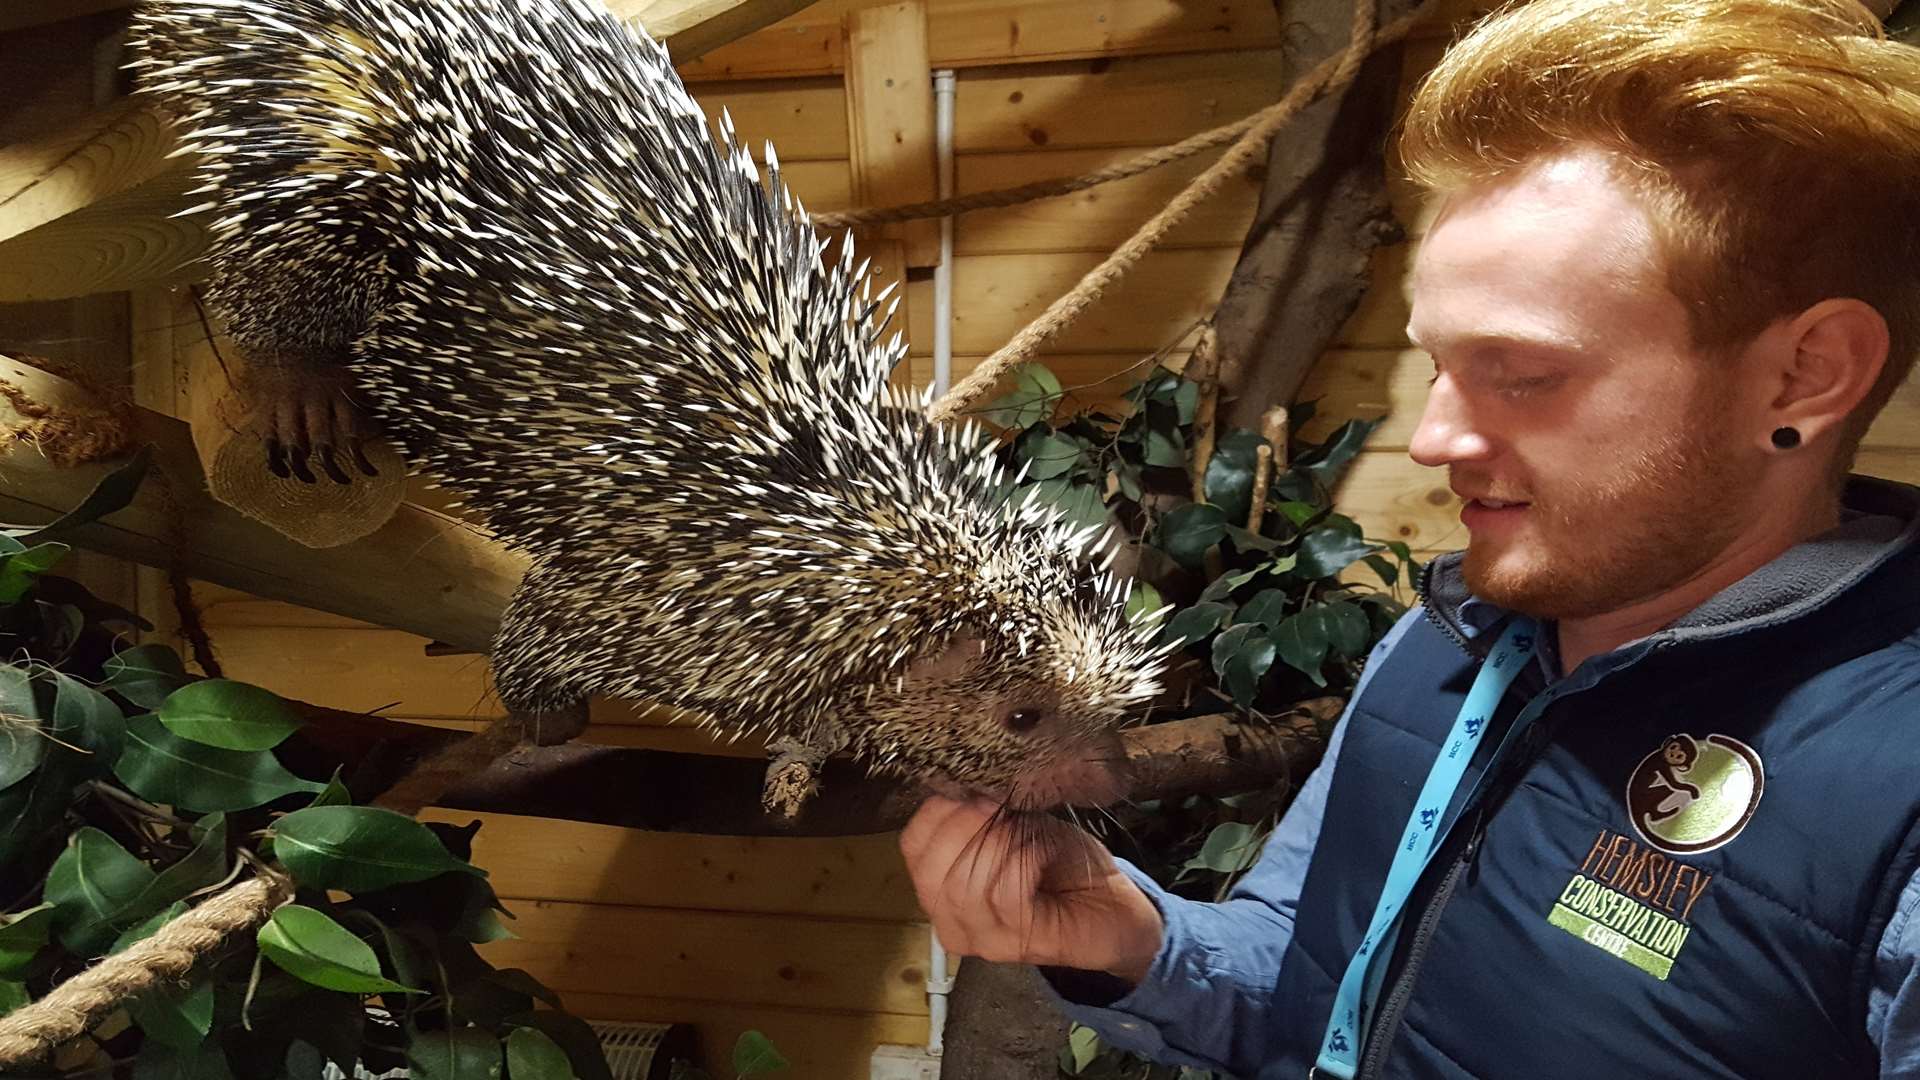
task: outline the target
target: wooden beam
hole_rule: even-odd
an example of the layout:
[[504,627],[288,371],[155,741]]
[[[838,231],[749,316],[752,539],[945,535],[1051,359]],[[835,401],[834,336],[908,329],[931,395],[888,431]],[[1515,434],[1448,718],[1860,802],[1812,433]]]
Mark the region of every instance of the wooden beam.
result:
[[616,16],[641,24],[652,37],[665,43],[675,63],[687,62],[770,25],[809,6],[814,0],[608,0],[607,6]]
[[[853,203],[868,206],[923,202],[937,198],[935,110],[928,50],[927,12],[924,0],[911,0],[849,11],[845,20],[846,90]],[[939,222],[933,218],[880,227],[869,234],[904,241],[907,267],[929,267],[939,263]]]
[[[208,498],[188,427],[182,422],[138,407],[132,409],[139,443],[153,446],[153,470],[130,506],[62,538],[74,544],[160,568],[179,562],[190,576],[265,597],[408,631],[478,651],[487,651],[505,604],[524,570],[524,562],[463,521],[406,504],[385,527],[363,540],[320,551],[302,546]],[[120,461],[102,461],[62,469],[31,446],[20,444],[0,450],[0,521],[43,525],[79,503]],[[0,378],[34,401],[57,408],[87,401],[85,392],[64,380],[10,358],[0,357]]]

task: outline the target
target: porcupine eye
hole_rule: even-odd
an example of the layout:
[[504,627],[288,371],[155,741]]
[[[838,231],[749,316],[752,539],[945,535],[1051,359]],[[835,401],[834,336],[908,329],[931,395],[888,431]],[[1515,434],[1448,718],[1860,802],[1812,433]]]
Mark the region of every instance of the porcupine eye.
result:
[[1041,709],[1025,708],[1013,711],[1004,721],[1007,728],[1013,732],[1023,734],[1031,731],[1038,726],[1043,716]]

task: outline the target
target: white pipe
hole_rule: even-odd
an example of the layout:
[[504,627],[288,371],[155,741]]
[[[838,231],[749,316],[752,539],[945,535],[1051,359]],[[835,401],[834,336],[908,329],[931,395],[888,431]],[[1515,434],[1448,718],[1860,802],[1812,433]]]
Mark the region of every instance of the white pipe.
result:
[[929,1006],[929,1035],[927,1049],[930,1056],[940,1057],[944,1049],[944,1027],[948,1013],[948,1000],[954,981],[948,970],[948,955],[935,932],[930,937],[930,957],[927,987]]
[[[940,219],[940,256],[934,272],[935,299],[934,304],[932,393],[936,399],[945,395],[950,387],[952,371],[952,270],[955,219],[950,215]],[[955,183],[953,143],[954,131],[955,77],[952,70],[934,71],[938,199],[952,198]]]
[[[952,372],[952,328],[954,217],[949,215],[940,219],[940,256],[934,271],[933,394],[936,399],[948,393]],[[952,198],[955,185],[954,143],[955,77],[952,69],[933,72],[936,110],[937,198]],[[947,954],[937,934],[930,934],[930,951],[927,984],[929,1011],[928,1054],[937,1058],[943,1054],[949,995],[953,986]]]

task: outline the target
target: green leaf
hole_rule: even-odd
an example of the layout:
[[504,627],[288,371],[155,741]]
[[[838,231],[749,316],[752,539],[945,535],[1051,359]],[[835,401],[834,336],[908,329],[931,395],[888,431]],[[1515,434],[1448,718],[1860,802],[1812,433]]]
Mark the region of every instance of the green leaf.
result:
[[506,1039],[507,1077],[511,1080],[574,1080],[574,1075],[567,1057],[558,1044],[545,1034],[536,1029],[523,1027],[514,1029]]
[[1180,430],[1154,427],[1147,429],[1144,442],[1142,459],[1145,465],[1156,467],[1183,467],[1186,462],[1186,448]]
[[1252,826],[1237,822],[1221,822],[1210,831],[1199,853],[1187,862],[1182,869],[1201,869],[1228,874],[1241,872],[1252,865],[1260,854],[1262,838]]
[[275,853],[302,886],[358,893],[427,879],[453,870],[484,876],[484,872],[453,856],[427,827],[407,816],[380,808],[347,806],[317,806],[289,813],[274,824]]
[[1030,487],[1036,491],[1036,502],[1056,506],[1062,511],[1068,523],[1080,528],[1104,525],[1108,520],[1106,509],[1098,490],[1090,484],[1076,483],[1065,476],[1021,486],[1022,494]]
[[7,918],[4,924],[0,924],[0,979],[15,979],[24,977],[35,958],[48,942],[55,924],[55,907],[49,903],[43,903]]
[[1206,551],[1225,536],[1226,516],[1219,508],[1205,503],[1194,503],[1175,508],[1162,519],[1159,529],[1159,545],[1169,556],[1190,569],[1199,569],[1203,564]]
[[1253,497],[1252,487],[1256,471],[1258,449],[1267,443],[1258,433],[1240,428],[1234,428],[1219,435],[1203,481],[1206,501],[1220,507],[1230,520],[1243,522],[1247,521]]
[[497,1036],[474,1027],[461,1027],[434,1031],[409,1030],[406,1058],[413,1080],[500,1080],[502,1065],[502,1044]]
[[222,880],[228,871],[227,849],[228,827],[223,813],[215,813],[202,818],[191,829],[196,846],[185,856],[160,871],[142,895],[136,899],[133,906],[137,908],[160,907],[186,897],[198,890]]
[[178,1050],[158,1040],[149,1040],[143,1045],[134,1065],[133,1080],[234,1080],[221,1039],[208,1039],[190,1050]]
[[1377,555],[1369,555],[1364,560],[1386,586],[1392,588],[1398,584],[1399,568],[1397,564]]
[[1338,482],[1346,467],[1362,448],[1370,434],[1379,426],[1380,420],[1354,419],[1342,424],[1326,441],[1312,451],[1301,455],[1295,468],[1312,476],[1322,489],[1331,490]]
[[1223,601],[1230,597],[1231,593],[1242,585],[1250,581],[1260,573],[1260,567],[1252,570],[1224,574],[1210,583],[1203,591],[1200,598],[1203,601]]
[[1158,589],[1144,580],[1135,579],[1130,584],[1130,588],[1125,605],[1125,617],[1130,624],[1164,608],[1164,601]]
[[1289,617],[1273,630],[1272,635],[1280,659],[1305,674],[1318,686],[1326,686],[1325,679],[1320,670],[1329,647],[1326,628],[1318,615],[1302,613]]
[[1308,532],[1301,539],[1297,554],[1296,575],[1303,578],[1318,579],[1337,575],[1352,563],[1377,551],[1374,545],[1336,526],[1323,525]]
[[1028,362],[1015,371],[1016,388],[988,405],[980,414],[988,421],[1006,428],[1023,429],[1047,419],[1052,415],[1056,403],[1062,395],[1062,388],[1056,376],[1044,365]]
[[1117,461],[1112,472],[1118,492],[1124,498],[1135,503],[1142,501],[1144,494],[1140,472],[1137,467],[1126,461]]
[[1097,1032],[1083,1025],[1075,1024],[1069,1034],[1068,1049],[1072,1062],[1073,1074],[1077,1075],[1091,1065],[1101,1052],[1102,1044]]
[[76,831],[51,868],[44,889],[45,899],[56,907],[55,924],[62,944],[79,957],[94,957],[104,952],[121,930],[151,913],[152,907],[142,910],[135,906],[156,877],[155,872],[103,832],[88,825]]
[[539,1010],[510,1018],[508,1022],[515,1025],[537,1028],[549,1036],[566,1051],[575,1074],[583,1080],[613,1080],[599,1037],[592,1027],[575,1015],[551,1010]]
[[256,939],[262,954],[287,973],[318,987],[353,993],[421,992],[387,979],[381,974],[377,956],[370,946],[322,912],[296,903],[279,907],[258,933]]
[[1022,456],[1029,464],[1025,478],[1034,481],[1050,479],[1070,474],[1080,462],[1084,447],[1078,440],[1052,432],[1036,430],[1028,433],[1019,440],[1019,448]]
[[740,1076],[750,1076],[773,1072],[788,1068],[789,1064],[765,1035],[757,1030],[750,1029],[743,1032],[736,1041],[732,1056],[734,1071]]
[[0,557],[0,605],[17,603],[31,589],[40,575],[54,566],[71,550],[68,545],[57,543],[41,543],[21,552]]
[[160,720],[172,734],[206,745],[240,751],[271,750],[300,727],[302,722],[281,697],[260,687],[224,679],[208,679],[185,685],[168,696],[157,712]]
[[31,999],[27,986],[24,982],[0,979],[0,1017],[30,1003]]
[[1161,640],[1169,642],[1179,640],[1190,642],[1202,640],[1221,626],[1233,613],[1233,607],[1225,603],[1203,602],[1176,612],[1161,633]]
[[1284,615],[1284,610],[1290,600],[1287,593],[1280,589],[1262,589],[1241,606],[1235,616],[1235,621],[1243,623],[1259,623],[1270,629],[1277,627]]
[[1227,525],[1226,534],[1238,551],[1245,552],[1271,552],[1281,548],[1281,542],[1238,526]]
[[89,765],[104,772],[117,760],[124,747],[126,720],[119,707],[102,692],[58,671],[52,673],[54,682],[53,721],[55,738],[92,756]]
[[238,751],[222,749],[183,739],[169,732],[153,714],[144,714],[128,719],[126,746],[114,767],[114,773],[127,787],[147,800],[197,812],[229,811],[253,808],[291,793],[325,791],[325,785],[301,779],[288,772],[270,751]]
[[1250,706],[1257,693],[1259,681],[1271,667],[1275,657],[1276,647],[1265,627],[1257,623],[1244,623],[1230,627],[1215,638],[1212,651],[1212,666],[1237,704]]
[[142,708],[158,709],[171,693],[188,682],[189,678],[177,654],[165,646],[149,644],[122,650],[104,663],[105,685]]
[[45,758],[50,744],[42,725],[32,677],[25,669],[7,664],[0,664],[0,791],[9,788],[33,773]]
[[1371,635],[1368,617],[1358,605],[1347,601],[1336,601],[1316,606],[1332,654],[1350,659],[1361,659],[1367,651]]
[[[153,986],[125,1003],[129,1016],[148,1038],[159,1040],[178,1050],[189,1051],[198,1048],[211,1029],[215,1006],[214,986],[210,979],[192,977],[184,987],[178,979],[164,977]],[[177,902],[120,935],[110,952],[117,953],[157,932],[160,928],[187,910],[185,902]]]
[[18,539],[29,544],[60,531],[91,523],[130,504],[147,470],[151,456],[151,446],[144,446],[125,462],[104,476],[78,505],[52,522]]

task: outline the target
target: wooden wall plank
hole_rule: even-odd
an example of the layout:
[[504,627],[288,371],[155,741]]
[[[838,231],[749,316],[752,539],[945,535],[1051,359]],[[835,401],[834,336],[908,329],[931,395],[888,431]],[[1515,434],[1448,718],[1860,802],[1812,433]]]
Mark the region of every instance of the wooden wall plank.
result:
[[837,838],[734,838],[651,832],[601,825],[431,808],[422,817],[463,825],[476,819],[483,823],[474,840],[473,861],[487,868],[497,891],[504,897],[662,908],[700,908],[708,910],[910,923],[923,920],[893,833]]
[[955,142],[956,153],[1029,150],[1034,148],[1075,149],[1162,145],[1249,115],[1278,99],[1283,87],[1284,59],[1277,48],[1242,52],[1136,58],[1080,64],[1037,65],[963,72],[957,82]]
[[[1217,155],[1208,154],[1074,194],[1001,209],[975,211],[959,217],[954,234],[957,255],[1081,251],[1108,252],[1122,243],[1192,181]],[[1082,174],[1135,155],[1138,148],[1013,152],[959,155],[956,159],[956,190],[962,195]],[[1250,174],[1227,182],[1222,191],[1203,203],[1162,241],[1162,249],[1193,247],[1240,247],[1259,201],[1260,179]]]
[[773,141],[782,162],[849,158],[849,137],[844,86],[836,79],[812,79],[765,83],[731,83],[690,88],[711,121],[716,121],[724,108],[731,117],[742,145],[750,149],[756,161],[763,159],[762,147],[767,140]]
[[790,1071],[778,1075],[796,1080],[848,1080],[867,1076],[873,1047],[884,1044],[924,1045],[928,1034],[927,1017],[887,1013],[855,1013],[618,994],[571,992],[563,1000],[574,1014],[596,1020],[638,1020],[693,1024],[706,1068],[716,1077],[731,1076],[732,1047],[742,1032],[755,1029],[766,1035],[790,1063]]
[[613,905],[524,900],[507,904],[515,917],[506,924],[519,937],[482,946],[482,952],[498,967],[521,967],[559,991],[619,994],[643,990],[660,997],[911,1015],[925,1014],[924,984],[929,935],[925,925],[740,914],[680,909],[631,908]]

